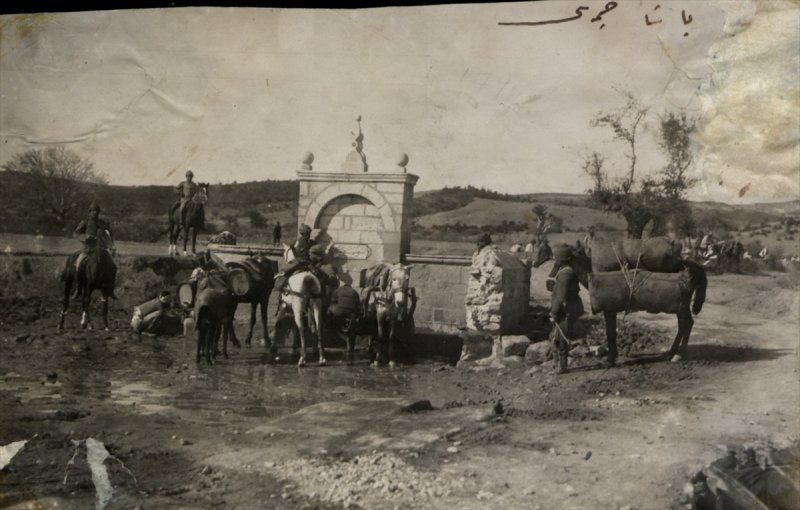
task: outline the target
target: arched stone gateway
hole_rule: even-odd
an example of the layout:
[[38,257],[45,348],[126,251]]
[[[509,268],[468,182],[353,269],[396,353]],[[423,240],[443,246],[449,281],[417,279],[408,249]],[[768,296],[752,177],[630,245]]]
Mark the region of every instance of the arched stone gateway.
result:
[[314,229],[312,236],[316,236],[321,240],[334,242],[339,265],[346,266],[352,276],[361,269],[381,262],[398,263],[410,249],[411,206],[414,188],[419,176],[407,173],[408,155],[402,154],[398,159],[398,167],[393,171],[380,173],[368,170],[366,156],[363,152],[363,136],[359,124],[358,134],[354,133],[353,148],[338,172],[320,172],[313,169],[313,154],[307,154],[298,173],[299,186],[298,224],[306,223]]

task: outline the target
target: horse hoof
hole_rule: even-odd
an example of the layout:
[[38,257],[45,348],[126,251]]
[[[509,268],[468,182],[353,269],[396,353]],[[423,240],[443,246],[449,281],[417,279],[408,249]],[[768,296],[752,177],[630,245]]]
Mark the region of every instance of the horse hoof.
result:
[[673,363],[679,362],[683,359],[681,355],[677,354],[673,355],[670,361]]
[[306,366],[306,362],[304,358],[300,358],[300,359],[298,362],[298,367],[304,367]]
[[371,364],[371,366],[376,368],[380,366],[379,365],[378,361],[373,361]]
[[327,362],[325,358],[321,358],[319,361],[319,366],[326,366]]
[[390,369],[391,368],[395,368],[396,367],[396,363],[393,361],[389,361],[388,365]]

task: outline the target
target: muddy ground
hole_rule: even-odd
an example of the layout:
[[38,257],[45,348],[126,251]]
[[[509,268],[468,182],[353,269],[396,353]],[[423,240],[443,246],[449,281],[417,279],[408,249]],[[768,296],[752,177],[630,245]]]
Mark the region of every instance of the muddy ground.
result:
[[[798,289],[786,275],[711,277],[707,306],[697,319],[687,362],[672,364],[658,356],[675,335],[675,317],[638,314],[625,319],[629,348],[621,366],[606,369],[590,356],[575,358],[570,374],[555,376],[549,365],[508,367],[504,369],[456,368],[453,359],[423,357],[394,369],[370,367],[362,358],[348,365],[335,350],[329,366],[299,369],[289,363],[269,363],[260,345],[239,350],[213,366],[195,365],[193,339],[140,337],[127,332],[131,306],[145,294],[157,292],[159,281],[151,270],[135,271],[132,264],[123,265],[119,300],[112,302],[112,331],[79,331],[77,314],[71,315],[66,332],[56,333],[58,298],[54,278],[62,258],[5,256],[2,266],[0,307],[0,444],[30,440],[0,474],[0,507],[39,508],[87,508],[95,505],[98,496],[86,458],[86,438],[99,439],[113,458],[105,461],[112,491],[107,508],[315,508],[684,508],[683,487],[690,472],[725,453],[725,445],[758,442],[780,445],[798,440]],[[594,344],[599,320],[587,316],[582,327]]]

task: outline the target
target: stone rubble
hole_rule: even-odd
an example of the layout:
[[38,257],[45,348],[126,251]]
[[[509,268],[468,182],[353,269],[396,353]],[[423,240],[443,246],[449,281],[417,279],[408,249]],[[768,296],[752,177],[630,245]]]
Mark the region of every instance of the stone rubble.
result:
[[295,459],[276,465],[272,472],[278,476],[297,484],[297,490],[306,496],[346,506],[356,502],[366,508],[370,507],[369,500],[384,501],[434,500],[464,490],[464,480],[454,479],[428,472],[420,472],[397,455],[385,452],[374,452],[360,455],[348,460],[334,460],[327,458]]

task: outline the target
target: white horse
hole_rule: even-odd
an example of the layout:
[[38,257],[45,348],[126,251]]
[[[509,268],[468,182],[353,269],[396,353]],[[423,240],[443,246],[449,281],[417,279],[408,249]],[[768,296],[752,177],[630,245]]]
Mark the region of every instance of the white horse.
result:
[[[326,361],[324,349],[322,342],[323,335],[322,328],[322,309],[323,289],[320,281],[311,271],[306,270],[296,272],[289,277],[286,285],[280,291],[279,305],[276,321],[276,325],[291,312],[300,337],[301,351],[298,366],[305,366],[306,340],[307,334],[304,321],[306,316],[309,320],[309,326],[315,331],[318,340],[319,358],[319,366],[326,366]],[[283,244],[285,262],[292,262],[295,258],[294,252],[290,246]]]
[[[368,282],[368,293],[366,299],[367,308],[370,312],[374,309],[378,344],[375,350],[376,356],[372,366],[378,366],[382,360],[381,354],[384,344],[388,344],[388,366],[395,367],[395,340],[398,336],[398,329],[403,328],[403,337],[413,333],[413,315],[417,301],[415,289],[409,287],[411,265],[398,264],[388,265],[389,277],[385,286],[372,287],[374,282]],[[374,347],[374,340],[370,338],[370,352]]]

